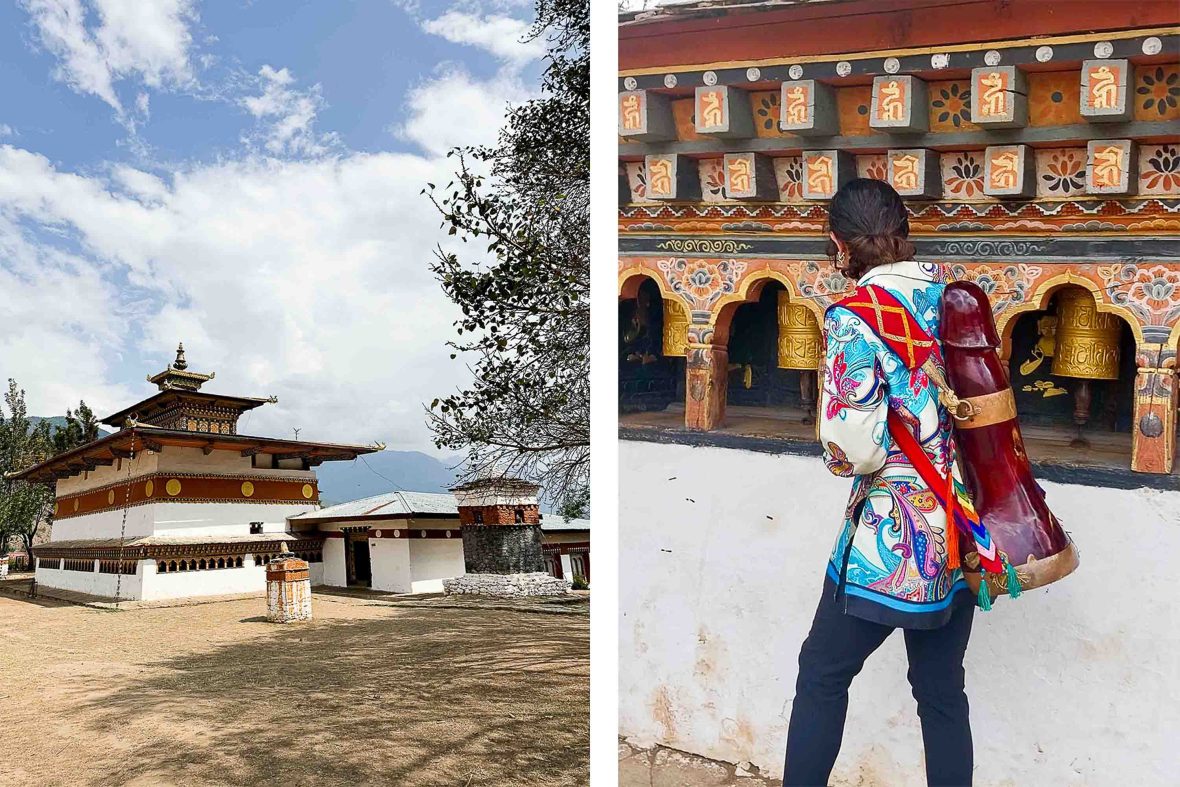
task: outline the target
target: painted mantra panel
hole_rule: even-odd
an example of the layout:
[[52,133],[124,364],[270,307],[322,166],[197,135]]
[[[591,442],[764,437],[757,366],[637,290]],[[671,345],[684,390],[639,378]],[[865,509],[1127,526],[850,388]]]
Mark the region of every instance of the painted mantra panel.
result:
[[60,497],[55,504],[54,517],[60,519],[119,509],[127,505],[133,506],[151,503],[212,503],[216,502],[253,503],[319,503],[318,488],[314,479],[300,478],[278,478],[240,475],[220,476],[167,473],[156,473],[81,493]]

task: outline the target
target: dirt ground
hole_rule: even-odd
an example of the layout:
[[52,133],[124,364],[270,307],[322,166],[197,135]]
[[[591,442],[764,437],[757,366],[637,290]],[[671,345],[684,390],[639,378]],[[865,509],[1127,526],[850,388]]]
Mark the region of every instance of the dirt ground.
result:
[[215,784],[580,785],[588,783],[589,616],[581,613],[543,614],[522,611],[408,606],[316,594],[312,623],[281,626],[265,622],[265,600],[255,599],[170,608],[105,611],[41,599],[0,598],[0,783],[28,785],[85,784]]

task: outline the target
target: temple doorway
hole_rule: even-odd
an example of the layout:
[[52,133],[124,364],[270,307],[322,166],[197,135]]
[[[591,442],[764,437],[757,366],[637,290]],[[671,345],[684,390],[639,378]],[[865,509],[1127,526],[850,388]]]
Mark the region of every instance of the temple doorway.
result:
[[347,566],[347,585],[352,586],[360,586],[367,587],[371,585],[372,574],[371,559],[367,531],[356,533],[348,533]]

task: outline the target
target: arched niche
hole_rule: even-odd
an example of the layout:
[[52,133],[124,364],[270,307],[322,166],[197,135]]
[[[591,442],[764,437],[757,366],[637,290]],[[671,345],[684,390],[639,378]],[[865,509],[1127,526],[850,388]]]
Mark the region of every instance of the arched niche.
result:
[[[1030,436],[1061,445],[1069,443],[1072,449],[1098,453],[1127,451],[1125,461],[1130,462],[1130,437],[1133,419],[1136,345],[1142,334],[1139,326],[1118,307],[1103,308],[1096,288],[1072,280],[1057,282],[1042,288],[1003,323],[1002,336],[1007,352],[1008,371],[1022,425],[1028,429]],[[1062,304],[1072,296],[1089,298],[1097,314],[1113,316],[1119,326],[1117,340],[1111,339],[1118,347],[1117,378],[1108,380],[1060,373],[1053,368],[1063,336],[1057,321]]]
[[[660,280],[646,271],[637,271],[620,276],[619,325],[619,408],[621,413],[663,411],[676,404],[683,408],[686,371],[684,352],[687,339],[688,313],[686,304],[674,294],[665,291]],[[677,320],[676,324],[665,335],[666,319]]]
[[[749,278],[738,291],[722,303],[716,314],[713,341],[727,345],[728,367],[726,386],[726,416],[730,423],[744,415],[761,418],[767,417],[809,424],[813,421],[814,404],[817,397],[815,366],[819,365],[820,323],[815,314],[818,305],[799,297],[793,283],[779,271],[767,270]],[[800,329],[807,334],[814,354],[813,366],[808,369],[786,368],[784,360],[797,350]],[[807,317],[799,325],[797,307],[802,307]]]

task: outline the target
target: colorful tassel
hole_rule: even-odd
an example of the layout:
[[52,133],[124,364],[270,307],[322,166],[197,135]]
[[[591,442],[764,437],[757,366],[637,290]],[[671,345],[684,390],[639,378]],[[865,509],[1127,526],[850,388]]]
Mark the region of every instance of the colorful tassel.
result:
[[947,539],[946,552],[946,563],[948,571],[952,571],[961,567],[961,558],[959,546],[959,534],[952,524],[947,528],[946,535]]
[[1022,592],[1018,575],[1015,568],[1010,561],[1005,561],[1006,569],[1006,575],[1007,591],[1010,598],[1015,599],[1019,597]]
[[988,585],[986,571],[981,571],[981,578],[980,587],[977,596],[977,601],[979,609],[984,612],[992,610],[992,602]]

